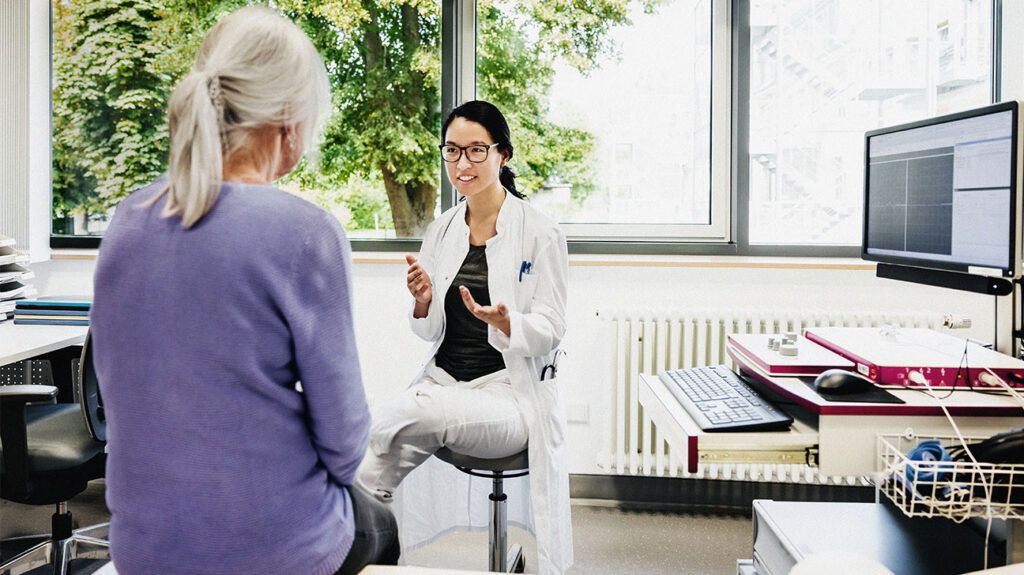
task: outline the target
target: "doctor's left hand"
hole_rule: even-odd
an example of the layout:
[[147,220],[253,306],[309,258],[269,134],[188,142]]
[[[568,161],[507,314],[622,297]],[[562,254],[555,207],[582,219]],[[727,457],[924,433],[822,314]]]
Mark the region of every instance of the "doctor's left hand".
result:
[[496,328],[507,336],[510,336],[510,321],[507,307],[503,304],[499,303],[495,306],[482,306],[475,301],[468,289],[464,286],[459,286],[459,290],[466,308],[478,319]]

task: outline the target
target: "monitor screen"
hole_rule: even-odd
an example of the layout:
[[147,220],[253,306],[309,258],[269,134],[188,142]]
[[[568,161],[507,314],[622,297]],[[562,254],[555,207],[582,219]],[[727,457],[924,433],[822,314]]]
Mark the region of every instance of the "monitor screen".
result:
[[868,132],[866,136],[866,159],[863,258],[875,261],[988,275],[1016,276],[1018,251],[1017,149],[1017,102],[1008,102],[976,110]]

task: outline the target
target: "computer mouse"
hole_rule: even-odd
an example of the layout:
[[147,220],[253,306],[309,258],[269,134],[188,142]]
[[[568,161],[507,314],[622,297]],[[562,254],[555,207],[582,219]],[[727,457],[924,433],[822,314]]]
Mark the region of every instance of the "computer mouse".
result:
[[814,382],[814,390],[829,394],[847,394],[862,393],[868,391],[874,387],[873,382],[866,378],[856,373],[841,369],[829,369],[817,376]]

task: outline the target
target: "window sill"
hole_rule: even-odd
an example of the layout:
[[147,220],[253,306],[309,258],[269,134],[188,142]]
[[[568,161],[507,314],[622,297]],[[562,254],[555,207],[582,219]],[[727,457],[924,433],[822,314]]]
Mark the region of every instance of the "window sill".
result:
[[50,254],[50,260],[95,260],[98,255],[98,249],[86,249],[64,248],[57,249],[51,249]]
[[[723,268],[761,269],[826,270],[848,270],[873,271],[877,264],[856,258],[767,257],[763,256],[670,256],[648,255],[605,255],[571,254],[569,258],[569,267],[608,267]],[[391,252],[353,252],[353,263],[361,264],[405,265],[404,255]]]
[[[851,270],[870,271],[875,269],[876,264],[855,258],[770,257],[760,256],[692,256],[628,255],[606,255],[572,254],[569,258],[569,266],[575,267],[714,268],[759,269],[828,270]],[[353,252],[353,263],[360,265],[368,264],[401,265],[405,264],[404,255],[394,252]],[[51,251],[51,260],[96,260],[98,253],[97,249],[60,249]]]

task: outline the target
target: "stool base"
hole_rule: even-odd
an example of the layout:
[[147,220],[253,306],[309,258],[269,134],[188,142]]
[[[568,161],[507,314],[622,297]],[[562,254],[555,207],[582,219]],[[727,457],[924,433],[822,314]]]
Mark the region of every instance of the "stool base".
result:
[[509,547],[507,556],[506,573],[525,573],[525,560],[522,548],[519,544],[514,544]]

